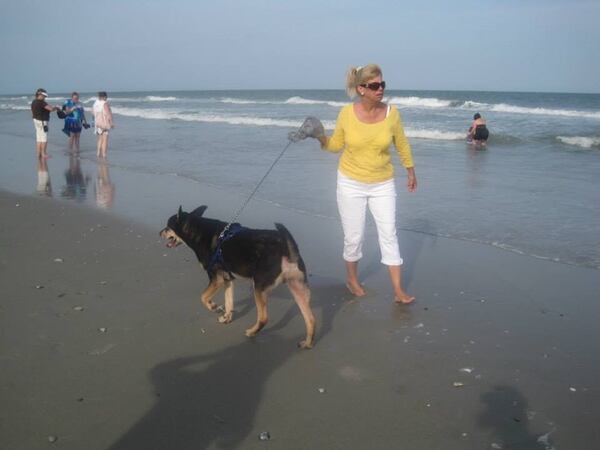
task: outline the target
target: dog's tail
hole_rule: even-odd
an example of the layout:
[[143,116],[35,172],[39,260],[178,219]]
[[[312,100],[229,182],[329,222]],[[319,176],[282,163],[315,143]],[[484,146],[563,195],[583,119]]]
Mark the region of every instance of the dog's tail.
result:
[[275,223],[276,228],[282,236],[287,244],[289,256],[288,257],[290,261],[296,263],[302,260],[300,255],[298,246],[290,232],[289,232],[285,226],[279,223]]

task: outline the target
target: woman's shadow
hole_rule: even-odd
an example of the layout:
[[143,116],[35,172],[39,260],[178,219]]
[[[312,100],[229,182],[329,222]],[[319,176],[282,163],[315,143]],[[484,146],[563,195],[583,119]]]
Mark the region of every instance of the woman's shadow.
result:
[[528,404],[526,398],[515,387],[504,385],[497,385],[491,390],[482,394],[481,399],[486,409],[480,414],[478,424],[484,428],[491,428],[504,449],[523,450],[547,450],[553,448],[549,441],[549,436],[552,431],[542,436],[537,436],[529,430],[528,421]]
[[[259,406],[265,384],[271,374],[290,358],[303,357],[306,353],[295,348],[300,336],[284,337],[278,331],[283,328],[295,317],[300,314],[295,304],[291,305],[281,319],[271,326],[267,325],[258,336],[267,335],[268,339],[244,339],[238,344],[217,352],[170,360],[157,365],[151,370],[150,375],[157,399],[153,408],[112,445],[110,449],[203,449],[216,442],[219,447],[234,448],[253,430],[254,415]],[[343,305],[344,301],[331,301],[346,295],[344,286],[339,281],[315,276],[311,279],[312,287],[312,306],[318,321],[316,347],[331,330],[334,317]]]

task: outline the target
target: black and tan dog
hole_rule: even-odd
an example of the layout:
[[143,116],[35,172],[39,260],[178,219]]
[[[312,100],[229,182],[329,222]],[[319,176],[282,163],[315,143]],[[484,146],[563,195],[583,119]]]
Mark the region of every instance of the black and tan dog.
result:
[[268,321],[267,306],[267,298],[269,293],[282,282],[286,283],[300,309],[306,325],[306,339],[298,344],[300,348],[311,348],[313,343],[315,320],[310,307],[310,291],[308,285],[306,268],[295,241],[287,229],[282,224],[275,224],[276,230],[259,230],[244,228],[220,245],[221,253],[220,258],[213,258],[218,246],[219,237],[227,223],[218,220],[202,217],[207,206],[201,206],[190,213],[183,212],[180,206],[178,213],[170,217],[166,227],[160,232],[160,236],[167,240],[167,246],[172,248],[184,243],[194,251],[199,261],[208,274],[209,284],[201,295],[201,301],[209,310],[214,311],[219,309],[212,299],[221,287],[224,287],[225,307],[224,313],[219,318],[219,322],[228,323],[232,321],[234,308],[233,280],[235,276],[252,279],[257,310],[257,323],[246,331],[247,336],[253,336],[261,330]]

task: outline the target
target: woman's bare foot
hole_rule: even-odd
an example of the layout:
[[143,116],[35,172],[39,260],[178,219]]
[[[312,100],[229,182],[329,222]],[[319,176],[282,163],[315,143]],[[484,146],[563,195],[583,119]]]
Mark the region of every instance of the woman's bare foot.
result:
[[347,280],[346,285],[347,289],[354,295],[358,297],[361,297],[366,295],[366,293],[364,289],[360,283],[358,281],[354,280],[353,281]]
[[403,291],[400,293],[396,293],[394,301],[399,304],[408,304],[412,303],[415,299],[415,297],[410,295]]

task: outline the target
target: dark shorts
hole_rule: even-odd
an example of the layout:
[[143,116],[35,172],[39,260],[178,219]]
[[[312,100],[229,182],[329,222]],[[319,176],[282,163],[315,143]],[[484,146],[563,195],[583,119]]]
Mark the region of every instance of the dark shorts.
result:
[[474,140],[485,141],[488,139],[489,135],[489,131],[485,125],[481,125],[477,126],[474,134],[473,137]]
[[81,133],[82,129],[81,123],[77,121],[66,121],[65,126],[65,130],[69,132],[70,133]]

